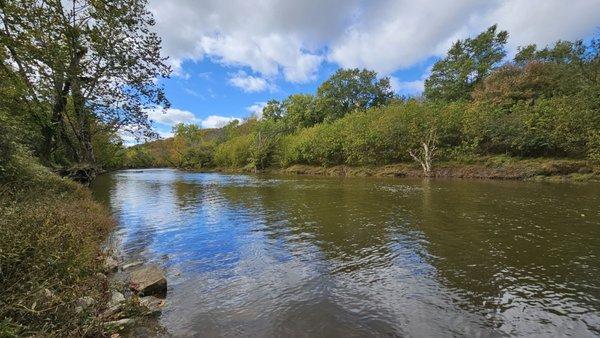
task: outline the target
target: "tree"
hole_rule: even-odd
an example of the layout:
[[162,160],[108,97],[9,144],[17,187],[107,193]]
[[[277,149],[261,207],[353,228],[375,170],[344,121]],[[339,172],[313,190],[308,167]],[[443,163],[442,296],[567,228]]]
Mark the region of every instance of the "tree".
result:
[[425,82],[425,89],[424,93],[426,98],[432,100],[452,101],[469,99],[472,91],[478,84],[498,66],[506,54],[504,47],[507,41],[508,35],[507,31],[497,31],[497,26],[493,25],[473,39],[458,40],[453,44],[445,58],[436,62],[433,67],[430,77]]
[[54,0],[0,0],[0,40],[7,57],[2,59],[2,67],[13,67],[27,87],[27,97],[36,107],[35,119],[43,137],[45,148],[40,151],[43,159],[48,164],[59,159],[53,157],[62,144],[68,151],[67,161],[93,164],[95,161],[92,142],[93,125],[95,121],[104,124],[113,130],[127,130],[137,133],[152,134],[146,111],[153,106],[169,106],[162,89],[155,79],[168,76],[171,71],[160,54],[160,39],[151,29],[155,22],[145,0],[121,0],[109,1],[75,0],[68,1]]
[[586,48],[582,40],[574,42],[558,40],[552,48],[548,47],[538,50],[537,45],[533,44],[523,47],[519,47],[517,53],[514,58],[514,61],[518,64],[525,64],[534,61],[560,63],[568,63],[581,62],[584,58]]
[[256,127],[256,130],[251,134],[253,138],[253,142],[250,148],[250,164],[255,171],[264,169],[272,164],[275,153],[275,149],[283,132],[281,121],[278,121],[270,119],[262,120]]
[[[561,91],[562,84],[565,80],[564,72],[562,72],[554,65],[536,61],[532,61],[522,66],[515,64],[508,64],[499,68],[492,73],[473,91],[472,95],[473,101],[478,101],[485,102],[494,106],[509,108],[519,101],[528,101],[533,103],[539,98],[549,98]],[[570,83],[567,87],[576,88],[576,84]]]
[[394,97],[389,78],[385,77],[378,80],[376,72],[363,69],[364,70],[354,69],[339,69],[317,89],[316,106],[318,111],[323,116],[325,120],[330,121],[340,118],[352,111],[358,109],[364,109],[385,104]]
[[173,127],[174,134],[172,146],[172,161],[177,167],[190,168],[199,168],[211,166],[214,148],[214,142],[207,139],[207,130],[193,124],[187,125],[180,123]]
[[290,132],[298,129],[309,127],[322,122],[323,120],[323,116],[316,108],[316,104],[314,96],[309,94],[293,94],[284,100],[282,105],[285,112],[284,119],[286,127]]
[[[536,62],[555,65],[559,69],[565,70],[565,74],[569,74],[573,76],[578,76],[585,81],[587,86],[597,86],[600,82],[600,35],[598,35],[587,44],[582,40],[578,40],[574,42],[558,40],[553,47],[547,47],[540,49],[534,44],[523,47],[519,47],[518,51],[513,60],[517,65],[524,66],[529,63]],[[572,80],[578,81],[581,79],[577,78]]]
[[407,135],[407,140],[409,144],[409,154],[415,161],[421,165],[424,173],[428,177],[432,175],[432,164],[438,154],[438,147],[440,139],[439,114],[435,108],[429,105],[419,104],[415,109],[406,111]]
[[284,114],[284,111],[282,103],[276,100],[272,99],[273,100],[269,100],[265,106],[262,111],[262,117],[263,119],[267,119],[278,120],[282,118]]

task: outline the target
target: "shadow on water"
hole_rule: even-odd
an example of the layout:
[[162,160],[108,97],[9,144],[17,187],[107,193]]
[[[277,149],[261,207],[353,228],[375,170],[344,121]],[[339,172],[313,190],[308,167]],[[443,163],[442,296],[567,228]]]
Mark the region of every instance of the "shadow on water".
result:
[[110,206],[119,223],[115,236],[126,257],[155,261],[167,269],[170,283],[168,305],[160,319],[174,335],[237,336],[317,336],[413,335],[417,336],[478,335],[592,335],[600,333],[600,210],[600,186],[511,182],[378,179],[352,179],[186,173],[173,170],[145,170],[141,172],[123,171],[100,177],[93,188],[98,199]]

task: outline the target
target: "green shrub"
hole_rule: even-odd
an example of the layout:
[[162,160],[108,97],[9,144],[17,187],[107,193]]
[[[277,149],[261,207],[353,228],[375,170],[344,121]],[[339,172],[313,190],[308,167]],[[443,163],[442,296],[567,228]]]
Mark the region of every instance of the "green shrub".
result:
[[223,143],[219,144],[216,148],[214,156],[214,164],[219,167],[228,167],[241,168],[249,164],[251,156],[251,150],[253,139],[252,135],[242,135],[233,138]]

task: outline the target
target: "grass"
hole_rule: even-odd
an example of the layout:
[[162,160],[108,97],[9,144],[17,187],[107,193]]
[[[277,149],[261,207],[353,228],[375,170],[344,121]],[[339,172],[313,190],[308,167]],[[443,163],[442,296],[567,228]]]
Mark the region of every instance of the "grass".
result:
[[[113,226],[113,221],[107,210],[93,200],[88,189],[52,173],[27,156],[17,156],[9,167],[13,169],[9,176],[0,177],[0,299],[0,336],[97,336],[105,334],[100,323],[94,318],[106,302],[107,281],[98,274],[102,269],[99,257],[101,248],[108,233]],[[82,311],[77,311],[77,300],[86,295],[94,299],[94,304]]]

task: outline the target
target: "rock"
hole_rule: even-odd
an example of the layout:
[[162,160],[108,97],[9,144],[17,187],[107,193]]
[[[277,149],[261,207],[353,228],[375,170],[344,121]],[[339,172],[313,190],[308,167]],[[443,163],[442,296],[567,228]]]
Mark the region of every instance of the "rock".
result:
[[117,291],[112,291],[111,298],[108,304],[109,307],[113,307],[125,301],[125,298],[123,294]]
[[104,260],[103,266],[105,271],[108,272],[116,272],[118,269],[118,263],[113,257],[109,256],[107,256]]
[[135,323],[135,320],[132,318],[125,318],[119,320],[107,322],[104,324],[106,327],[115,328],[122,328],[128,326],[129,326]]
[[144,263],[141,261],[133,261],[123,265],[122,268],[124,270],[125,270],[142,265]]
[[75,309],[76,312],[79,313],[94,305],[95,301],[92,297],[86,296],[78,299],[75,303],[76,306]]
[[167,289],[167,281],[162,271],[156,266],[148,266],[134,271],[131,273],[130,284],[130,289],[142,296],[158,294],[165,294]]
[[165,304],[165,303],[164,299],[162,299],[152,296],[147,296],[139,299],[140,305],[141,305],[147,308],[149,314],[155,314],[160,313]]
[[98,280],[102,281],[106,281],[108,279],[106,275],[105,274],[101,272],[97,272],[95,275]]
[[76,305],[85,308],[92,306],[95,302],[95,300],[91,297],[87,296],[79,298],[76,302]]
[[109,308],[100,314],[100,319],[104,320],[108,319],[118,313],[122,311],[123,307],[123,304],[119,304]]
[[116,274],[113,279],[112,277],[109,281],[109,288],[113,290],[123,290],[126,288],[127,284],[127,277]]

